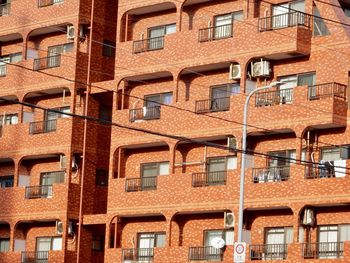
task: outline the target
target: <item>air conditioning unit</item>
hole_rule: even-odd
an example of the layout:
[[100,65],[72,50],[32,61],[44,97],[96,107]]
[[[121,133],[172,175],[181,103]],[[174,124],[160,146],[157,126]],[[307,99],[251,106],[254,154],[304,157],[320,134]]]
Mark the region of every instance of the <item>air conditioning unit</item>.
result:
[[237,142],[235,137],[228,137],[227,140],[227,147],[229,152],[235,152],[237,149]]
[[233,80],[238,79],[242,78],[241,77],[241,68],[239,64],[231,64],[230,66],[229,75],[229,79]]
[[60,169],[66,169],[67,165],[67,158],[66,156],[62,154],[61,156],[60,154]]
[[270,76],[271,71],[270,68],[270,62],[261,60],[261,61],[253,63],[251,63],[251,73],[252,77],[266,77]]
[[304,213],[302,220],[302,224],[305,225],[311,226],[313,225],[315,220],[314,215],[314,211],[310,208],[305,208]]
[[234,227],[235,222],[235,218],[233,213],[229,212],[225,212],[224,215],[224,228],[230,228]]
[[73,40],[75,37],[75,27],[71,25],[67,25],[67,39],[69,40]]
[[62,235],[64,230],[63,226],[63,222],[58,220],[56,222],[56,232],[58,235]]

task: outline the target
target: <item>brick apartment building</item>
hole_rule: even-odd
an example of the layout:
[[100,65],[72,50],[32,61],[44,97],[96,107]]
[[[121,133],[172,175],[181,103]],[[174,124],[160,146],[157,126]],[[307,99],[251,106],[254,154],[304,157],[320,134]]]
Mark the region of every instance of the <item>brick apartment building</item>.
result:
[[[247,147],[243,224],[243,240],[247,243],[246,262],[267,260],[271,262],[308,263],[350,262],[350,132],[348,128],[348,87],[350,67],[350,3],[346,1],[314,0],[285,1],[279,0],[118,0],[0,0],[0,263],[118,262],[131,263],[139,262],[172,263],[217,261],[233,262],[233,243],[237,240],[238,228],[243,109],[247,95],[257,87],[265,87],[276,80],[280,83],[254,94],[249,105]],[[88,120],[80,117],[86,115],[96,118]]]

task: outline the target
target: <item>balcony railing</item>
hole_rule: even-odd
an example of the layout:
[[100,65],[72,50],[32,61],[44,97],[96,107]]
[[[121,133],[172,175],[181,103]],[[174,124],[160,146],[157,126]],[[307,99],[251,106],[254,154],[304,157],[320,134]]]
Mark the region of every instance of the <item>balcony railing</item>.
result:
[[0,7],[0,16],[6,16],[10,14],[10,10],[11,4],[9,3],[4,3],[6,4],[1,4]]
[[122,252],[122,261],[135,262],[150,262],[153,260],[154,254],[154,249],[152,248],[138,248],[134,249],[123,249]]
[[52,5],[64,2],[64,0],[38,0],[38,7],[43,7]]
[[152,107],[145,107],[137,109],[131,109],[130,112],[130,121],[132,122],[144,120],[148,120],[159,119],[160,117],[160,113],[161,107],[159,106],[156,106]]
[[220,249],[215,248],[210,246],[206,247],[190,247],[189,250],[189,260],[193,260],[193,261],[197,260],[218,261],[223,259],[223,251]]
[[344,243],[342,242],[322,242],[318,243],[307,243],[303,244],[302,250],[303,256],[304,258],[313,259],[323,259],[342,258],[344,253]]
[[133,43],[133,53],[140,53],[150,51],[163,49],[164,47],[164,36],[160,36],[162,37],[158,37],[146,39],[135,41]]
[[48,261],[49,252],[47,251],[38,251],[34,252],[22,252],[21,255],[21,263],[47,263]]
[[51,198],[53,194],[53,189],[52,185],[43,185],[39,186],[27,186],[25,189],[25,198],[27,199],[46,198]]
[[203,100],[196,101],[195,108],[195,112],[198,113],[216,112],[219,111],[226,111],[230,109],[230,97],[226,97],[224,98],[219,98],[215,99]]
[[324,162],[326,163],[314,164],[307,164],[305,167],[305,178],[307,179],[326,178],[330,178],[335,177],[335,173],[334,164],[331,162]]
[[201,29],[199,31],[199,42],[205,42],[209,41],[222,39],[227,38],[229,38],[233,36],[233,24],[229,24],[225,25],[217,26]]
[[152,190],[156,190],[157,188],[157,176],[152,176],[154,177],[146,177],[136,178],[126,179],[125,187],[125,191],[128,192],[145,191]]
[[5,63],[4,65],[0,65],[0,77],[5,77],[7,74],[7,66]]
[[192,186],[195,187],[215,186],[216,185],[226,185],[227,171],[219,171],[217,172],[213,172],[193,173],[192,176]]
[[284,104],[288,104],[292,102],[293,100],[293,89],[291,88],[289,89],[282,89],[274,91],[260,92],[256,93],[255,96],[255,106],[257,107],[266,106],[270,106]]
[[287,258],[287,244],[267,244],[263,245],[251,245],[250,248],[250,256],[251,260],[282,260]]
[[56,131],[57,127],[57,120],[55,119],[53,120],[44,121],[38,122],[34,122],[30,123],[29,130],[29,134],[37,134],[46,133],[54,131]]
[[269,17],[259,18],[259,32],[273,30],[289,27],[299,26],[303,26],[307,28],[311,28],[311,15],[300,12],[294,11],[295,12],[291,12],[272,16]]
[[256,183],[276,182],[285,181],[289,179],[290,173],[290,166],[276,166],[278,167],[258,168],[253,168],[253,182]]
[[48,69],[56,67],[59,67],[61,63],[61,55],[59,54],[57,55],[55,55],[43,58],[35,59],[34,58],[34,63],[33,70],[36,71],[41,70]]
[[348,86],[334,82],[332,83],[328,83],[311,86],[308,89],[308,96],[309,100],[314,100],[319,99],[325,97],[337,97],[346,100],[346,93],[347,87]]

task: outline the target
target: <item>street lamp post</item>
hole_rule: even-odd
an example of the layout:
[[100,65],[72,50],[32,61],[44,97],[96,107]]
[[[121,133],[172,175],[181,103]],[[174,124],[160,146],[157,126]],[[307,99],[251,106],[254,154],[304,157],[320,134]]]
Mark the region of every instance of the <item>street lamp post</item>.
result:
[[284,82],[275,81],[277,82],[273,82],[266,86],[255,89],[254,90],[250,92],[245,101],[244,107],[243,124],[242,146],[241,168],[240,183],[240,188],[239,207],[239,211],[238,232],[238,242],[242,242],[243,225],[243,221],[244,199],[244,191],[245,169],[246,148],[247,132],[247,126],[248,108],[250,99],[255,93],[259,91],[268,89],[279,84],[283,83]]

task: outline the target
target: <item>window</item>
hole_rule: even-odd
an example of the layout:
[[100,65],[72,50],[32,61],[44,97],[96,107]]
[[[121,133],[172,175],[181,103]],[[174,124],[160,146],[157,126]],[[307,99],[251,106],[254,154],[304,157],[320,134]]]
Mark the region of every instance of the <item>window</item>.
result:
[[142,177],[152,177],[160,175],[169,175],[169,162],[160,162],[158,163],[150,163],[142,164],[141,167]]
[[148,248],[161,247],[165,247],[166,239],[166,233],[164,232],[155,232],[153,233],[138,233],[138,248],[143,248],[147,249]]
[[2,63],[14,63],[22,61],[22,53],[20,52],[16,53],[13,53],[8,55],[2,56],[0,56],[0,66],[1,64]]
[[293,227],[279,227],[277,228],[268,228],[266,229],[265,244],[288,244],[293,242]]
[[54,110],[62,112],[62,113],[55,112],[48,110],[46,112],[46,120],[54,120],[60,118],[66,118],[70,117],[70,116],[63,113],[70,113],[70,107],[68,106],[64,107],[51,108]]
[[115,50],[116,50],[115,46],[115,42],[107,40],[104,40],[103,43],[103,56],[110,57],[114,57],[115,55]]
[[8,114],[6,115],[0,115],[0,126],[7,125],[19,124],[18,123],[18,114]]
[[339,147],[334,147],[332,148],[325,148],[321,150],[321,159],[327,161],[332,161],[341,160],[341,148]]
[[43,251],[58,250],[62,250],[62,237],[37,237],[36,242],[36,251]]
[[278,151],[268,152],[269,157],[270,156],[268,160],[268,166],[270,167],[285,166],[289,166],[291,162],[292,163],[295,163],[296,161],[296,150],[284,150],[282,151]]
[[109,106],[100,104],[99,109],[99,118],[106,121],[111,121],[112,119],[112,108]]
[[229,83],[231,84],[227,84],[215,86],[211,87],[211,98],[214,99],[224,98],[229,97],[232,95],[239,94],[240,92],[240,84],[238,83]]
[[96,170],[96,185],[103,186],[108,186],[108,172],[107,170],[97,169]]
[[293,75],[278,77],[278,81],[285,82],[284,84],[279,85],[280,90],[286,89],[293,88],[297,86],[302,86],[306,85],[308,86],[312,86],[316,84],[316,74],[315,72],[311,72],[309,73],[302,73]]
[[153,107],[161,105],[159,104],[164,104],[169,105],[172,103],[172,99],[173,95],[172,92],[165,92],[167,93],[163,93],[157,94],[147,95],[144,97],[145,101],[145,106],[148,107]]
[[294,26],[298,24],[304,24],[304,18],[301,14],[295,15],[294,10],[298,11],[299,12],[305,12],[305,3],[303,0],[301,1],[295,1],[287,3],[272,6],[272,28],[275,29],[282,28],[290,26]]
[[48,47],[48,56],[53,56],[58,55],[64,53],[70,52],[72,51],[74,47],[74,43],[72,41],[71,43],[67,43],[53,46]]
[[221,171],[232,170],[237,168],[237,157],[235,156],[229,156],[225,157],[222,157],[208,158],[207,165],[207,171],[210,172],[217,172]]
[[232,24],[236,21],[242,21],[243,19],[243,14],[242,10],[237,12],[229,13],[230,14],[219,15],[214,17],[214,28],[215,26],[214,34],[214,38],[217,39],[229,37],[233,36],[232,35]]
[[9,251],[10,239],[8,238],[0,238],[0,252],[7,252]]
[[55,183],[62,183],[64,182],[65,172],[63,171],[58,171],[56,172],[49,172],[41,173],[40,176],[40,185],[52,185]]
[[0,188],[2,188],[13,187],[14,183],[14,176],[12,175],[8,176],[0,176]]
[[171,34],[176,32],[176,24],[174,23],[175,24],[171,24],[154,27],[148,29],[148,37],[151,38],[161,37],[165,35]]
[[92,250],[95,251],[101,252],[104,251],[104,241],[105,237],[103,236],[93,236],[92,239]]
[[205,230],[204,233],[204,246],[211,246],[211,243],[213,239],[218,237],[223,239],[224,240],[226,245],[233,245],[234,243],[234,230],[232,229],[226,229],[224,230]]
[[314,4],[313,9],[313,13],[314,17],[313,21],[313,36],[322,36],[329,35],[330,33],[324,21],[321,17],[320,13],[317,7]]

